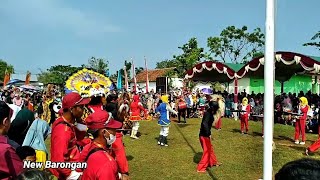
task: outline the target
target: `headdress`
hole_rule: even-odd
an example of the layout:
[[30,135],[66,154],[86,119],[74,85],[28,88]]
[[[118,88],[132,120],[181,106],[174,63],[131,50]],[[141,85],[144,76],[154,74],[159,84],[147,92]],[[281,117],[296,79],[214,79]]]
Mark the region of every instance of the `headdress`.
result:
[[248,104],[248,100],[245,96],[242,100],[242,104],[245,105],[247,105]]
[[102,95],[106,94],[110,91],[110,87],[112,83],[110,79],[101,74],[91,70],[86,69],[82,69],[76,73],[71,76],[66,82],[66,88],[72,91],[78,92],[82,97],[102,96]]
[[219,107],[215,115],[214,116],[214,124],[216,124],[216,123],[219,119],[220,118],[223,116],[224,116],[225,110],[225,100],[223,96],[218,94],[213,94],[215,95],[211,95],[211,97],[210,101],[214,101],[218,103]]
[[168,103],[169,102],[168,98],[169,99],[168,95],[163,95],[162,94],[161,99],[163,103]]

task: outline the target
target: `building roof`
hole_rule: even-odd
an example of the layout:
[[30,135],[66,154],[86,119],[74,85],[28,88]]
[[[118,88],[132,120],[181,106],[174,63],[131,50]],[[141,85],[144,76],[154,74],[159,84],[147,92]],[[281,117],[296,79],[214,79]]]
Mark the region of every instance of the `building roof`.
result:
[[[11,74],[10,80],[11,78],[11,80],[15,79],[23,81],[27,80],[26,79],[26,74]],[[38,81],[37,75],[33,74],[31,74],[30,81],[36,82],[37,81]]]
[[233,63],[223,63],[228,66],[232,69],[237,72],[238,71],[246,64],[242,63],[237,63],[239,64]]
[[[156,69],[148,70],[148,74],[149,82],[155,82],[158,77],[164,77],[166,74],[168,72],[175,69],[173,66],[172,68],[168,68]],[[141,71],[140,73],[136,75],[137,83],[146,82],[146,79],[147,75],[146,77],[147,71],[145,70]]]
[[312,56],[308,56],[311,58],[319,62],[320,62],[320,57]]

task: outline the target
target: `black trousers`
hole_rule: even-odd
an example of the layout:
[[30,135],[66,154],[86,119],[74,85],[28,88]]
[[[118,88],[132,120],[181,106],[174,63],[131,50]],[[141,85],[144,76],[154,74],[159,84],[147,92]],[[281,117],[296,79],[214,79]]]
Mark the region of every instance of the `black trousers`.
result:
[[181,115],[184,119],[184,122],[186,122],[186,109],[178,109],[178,122],[182,121],[181,120]]
[[187,118],[190,118],[190,116],[192,108],[187,108]]

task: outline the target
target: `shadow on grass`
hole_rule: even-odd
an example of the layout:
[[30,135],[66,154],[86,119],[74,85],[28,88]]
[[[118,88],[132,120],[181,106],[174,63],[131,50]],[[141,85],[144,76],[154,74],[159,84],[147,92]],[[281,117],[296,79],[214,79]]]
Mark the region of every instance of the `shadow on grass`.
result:
[[279,140],[286,140],[292,142],[294,142],[293,139],[290,138],[285,136],[277,136],[279,137],[274,137],[274,139]]
[[179,128],[183,128],[189,126],[191,125],[189,124],[177,124],[177,126],[181,127]]
[[129,155],[125,157],[128,159],[126,160],[130,161],[134,159],[134,157],[130,155]]
[[291,148],[295,150],[300,151],[303,153],[305,152],[306,148],[305,146],[296,146],[292,145],[294,146],[288,146]]
[[203,153],[204,152],[197,152],[199,153],[195,153],[193,160],[194,163],[198,164],[200,161],[202,157]]
[[232,129],[232,131],[230,132],[237,133],[241,133],[241,130],[237,129]]
[[252,132],[252,136],[262,136],[264,134],[257,132]]
[[[200,162],[201,156],[202,158],[202,153],[200,152],[197,153],[193,147],[189,142],[185,136],[178,127],[178,126],[176,123],[175,126],[177,130],[181,135],[186,142],[187,144],[191,149],[195,155],[194,156],[193,161],[196,162],[194,161]],[[210,170],[208,168],[207,171],[209,175],[212,178],[210,179],[217,180],[216,176],[215,178],[214,176]]]

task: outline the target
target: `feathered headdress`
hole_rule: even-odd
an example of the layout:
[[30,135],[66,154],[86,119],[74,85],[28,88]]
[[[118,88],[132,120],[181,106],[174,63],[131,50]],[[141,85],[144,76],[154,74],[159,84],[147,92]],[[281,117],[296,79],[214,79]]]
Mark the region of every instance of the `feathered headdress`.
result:
[[91,70],[86,69],[82,69],[76,73],[69,77],[69,78],[66,82],[66,88],[72,91],[76,91],[77,92],[83,97],[101,96],[109,92],[110,91],[110,87],[112,83],[110,79],[101,74]]

